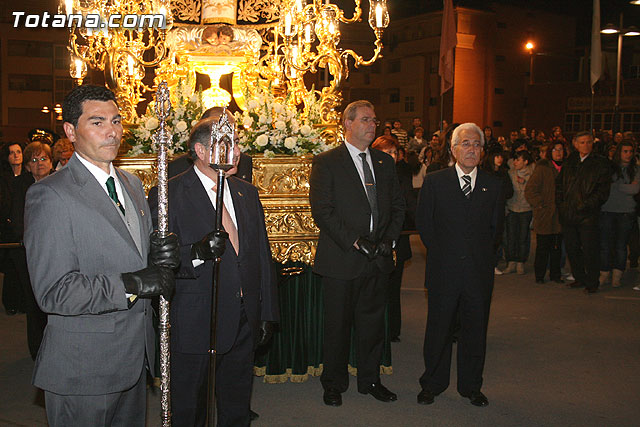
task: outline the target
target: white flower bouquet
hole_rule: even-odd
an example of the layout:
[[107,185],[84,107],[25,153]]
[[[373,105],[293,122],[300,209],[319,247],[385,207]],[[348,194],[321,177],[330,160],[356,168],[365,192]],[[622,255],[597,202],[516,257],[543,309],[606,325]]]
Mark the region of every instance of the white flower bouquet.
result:
[[242,150],[250,154],[262,154],[266,157],[272,157],[277,154],[297,155],[316,154],[329,149],[321,136],[321,130],[316,125],[320,124],[319,109],[319,101],[314,97],[307,107],[306,114],[302,114],[293,106],[288,105],[288,99],[278,99],[268,90],[263,90],[257,84],[258,88],[256,94],[252,96],[247,88],[244,99],[248,99],[246,109],[243,113],[236,112],[234,116],[238,125],[239,144]]
[[[202,94],[201,90],[194,92],[190,89],[192,85],[188,77],[187,81],[179,80],[171,100],[178,100],[172,108],[166,122],[166,127],[172,138],[167,149],[169,155],[188,151],[188,140],[191,129],[198,121],[205,110],[202,100]],[[148,104],[146,113],[142,116],[137,118],[133,128],[125,135],[125,141],[132,147],[127,154],[131,156],[157,152],[157,144],[152,136],[159,126],[159,121],[156,115],[153,101]]]

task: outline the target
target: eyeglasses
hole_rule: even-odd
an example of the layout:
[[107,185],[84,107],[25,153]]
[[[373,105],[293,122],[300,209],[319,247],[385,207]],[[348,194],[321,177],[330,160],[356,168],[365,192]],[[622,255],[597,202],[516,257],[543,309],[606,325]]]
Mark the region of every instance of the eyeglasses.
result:
[[39,158],[33,158],[30,160],[32,163],[43,162],[50,160],[48,157],[41,157]]
[[468,150],[473,148],[473,149],[477,150],[482,148],[482,144],[478,141],[473,141],[475,142],[469,141],[464,141],[455,145],[460,145],[463,149]]
[[377,118],[373,117],[363,117],[359,120],[363,123],[367,125],[371,123],[374,123],[376,127],[377,125],[378,127],[381,122]]

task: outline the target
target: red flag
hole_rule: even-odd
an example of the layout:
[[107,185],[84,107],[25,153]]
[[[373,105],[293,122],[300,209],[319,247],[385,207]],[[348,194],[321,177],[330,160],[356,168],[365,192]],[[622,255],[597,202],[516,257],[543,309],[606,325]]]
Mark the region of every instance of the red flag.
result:
[[438,73],[441,78],[441,95],[443,94],[453,86],[454,78],[454,49],[457,43],[456,26],[453,7],[452,0],[444,0],[444,5],[440,45],[439,62],[439,69]]

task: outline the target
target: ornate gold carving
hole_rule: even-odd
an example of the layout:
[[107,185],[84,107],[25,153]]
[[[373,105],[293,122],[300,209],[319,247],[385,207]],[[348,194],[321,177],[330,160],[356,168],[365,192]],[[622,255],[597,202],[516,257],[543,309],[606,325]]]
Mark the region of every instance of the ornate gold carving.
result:
[[280,263],[284,263],[288,261],[301,262],[312,265],[317,247],[317,241],[276,242],[270,240],[270,244],[272,252],[272,256],[275,261]]
[[146,195],[153,186],[157,185],[157,156],[154,154],[149,154],[147,155],[142,155],[138,157],[119,157],[114,161],[114,165],[137,176],[142,182]]
[[238,0],[238,6],[237,19],[241,21],[254,22],[264,21],[268,23],[277,21],[279,18],[279,12],[283,6],[283,2],[280,0]]
[[180,21],[185,21],[197,23],[200,23],[201,0],[171,0],[171,7],[172,13],[175,18]]
[[253,163],[253,182],[262,194],[295,194],[308,196],[309,190],[309,177],[311,169],[312,156],[303,156],[299,157],[282,155],[271,158],[263,158],[255,157]]
[[311,215],[310,209],[305,209],[298,206],[280,206],[276,208],[265,208],[265,221],[268,234],[295,234],[318,233],[319,231]]

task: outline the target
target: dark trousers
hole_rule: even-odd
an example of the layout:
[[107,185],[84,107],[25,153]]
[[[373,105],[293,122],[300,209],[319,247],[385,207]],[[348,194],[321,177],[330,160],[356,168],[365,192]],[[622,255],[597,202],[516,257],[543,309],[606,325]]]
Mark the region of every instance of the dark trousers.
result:
[[[252,333],[243,310],[236,340],[230,351],[224,354],[216,356],[216,410],[218,427],[246,427],[250,424],[249,416],[251,393],[252,389],[254,346]],[[171,387],[172,409],[172,426],[177,427],[188,427],[205,426],[207,415],[207,399],[210,355],[204,354],[188,354],[176,352],[171,352]]]
[[640,230],[638,224],[637,217],[635,222],[634,221],[628,244],[629,257],[630,267],[634,268],[638,266],[638,259],[640,256]]
[[380,273],[375,263],[369,262],[365,273],[352,280],[342,280],[323,276],[324,330],[323,359],[323,370],[321,382],[325,390],[331,388],[344,393],[349,387],[348,366],[352,325],[355,331],[358,391],[367,391],[370,385],[379,381],[379,375],[384,339],[384,314],[387,297],[386,287],[388,283],[388,274]]
[[545,277],[547,266],[549,266],[550,278],[552,280],[557,280],[561,279],[561,262],[562,234],[536,234],[536,248],[534,266],[535,276],[537,280],[541,280]]
[[529,254],[530,238],[530,225],[533,211],[521,212],[512,212],[510,211],[505,218],[507,234],[507,239],[506,243],[507,251],[506,260],[514,262],[526,262]]
[[4,275],[2,283],[2,301],[3,305],[6,310],[14,310],[22,312],[25,312],[24,294],[16,269],[10,258],[10,251],[15,250],[16,249],[7,249],[0,252],[0,268]]
[[135,385],[131,389],[120,392],[101,395],[59,395],[45,390],[45,404],[49,427],[84,427],[88,426],[97,427],[144,427],[146,422],[146,369],[141,369],[140,377]]
[[611,271],[612,269],[625,270],[627,259],[627,245],[633,228],[633,224],[638,222],[635,212],[627,213],[601,212],[599,224],[600,234],[600,271]]
[[571,265],[573,275],[577,282],[583,283],[587,289],[597,289],[599,284],[598,280],[599,276],[599,236],[597,219],[593,219],[578,225],[562,225],[562,232],[568,257]]
[[404,265],[404,261],[397,261],[396,266],[389,277],[388,298],[388,311],[389,333],[390,337],[399,337],[401,332],[401,287]]
[[420,379],[421,388],[439,394],[449,387],[452,350],[452,334],[459,315],[460,329],[457,341],[457,391],[465,396],[481,389],[483,381],[482,375],[485,359],[487,329],[491,295],[491,291],[478,289],[478,283],[471,279],[458,291],[448,289],[444,292],[428,292],[428,316],[423,351],[425,370]]

